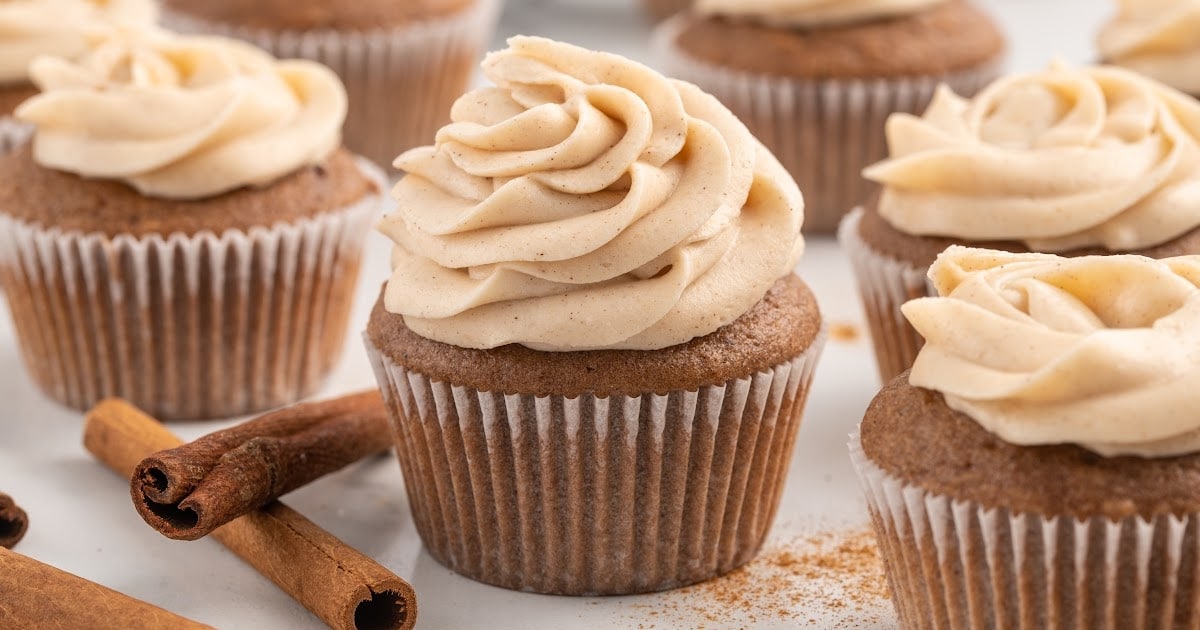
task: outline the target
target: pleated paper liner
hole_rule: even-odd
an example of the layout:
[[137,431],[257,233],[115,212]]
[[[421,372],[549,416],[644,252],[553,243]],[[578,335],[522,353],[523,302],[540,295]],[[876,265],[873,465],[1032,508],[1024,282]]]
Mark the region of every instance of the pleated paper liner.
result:
[[14,118],[9,116],[0,116],[0,154],[3,154],[24,143],[32,135],[33,127]]
[[301,58],[317,61],[333,69],[345,84],[350,103],[344,129],[345,143],[350,149],[384,166],[389,166],[397,155],[411,147],[432,144],[436,130],[448,122],[452,103],[465,91],[492,33],[502,0],[479,0],[470,7],[448,16],[418,22],[392,29],[341,32],[328,29],[305,31],[277,31],[210,21],[164,9],[163,24],[180,32],[214,34],[246,40],[282,59]]
[[[22,359],[34,381],[51,399],[81,410],[108,396],[122,396],[160,419],[203,419],[242,415],[295,401],[315,391],[340,356],[366,235],[379,212],[382,195],[373,195],[354,204],[303,220],[266,227],[211,233],[108,237],[99,233],[68,232],[24,222],[0,213],[0,284],[5,287]],[[385,191],[383,174],[363,160],[363,170]]]
[[882,383],[887,383],[912,366],[924,341],[903,315],[900,308],[906,301],[935,294],[927,278],[928,268],[918,268],[876,252],[860,238],[859,227],[863,211],[860,206],[846,217],[839,229],[838,241],[849,260],[857,282],[873,344],[877,366]]
[[889,475],[866,457],[856,434],[849,449],[866,497],[902,629],[1065,628],[1108,630],[1200,627],[1200,514],[1160,515],[1148,519],[1136,516],[1114,521],[1104,517],[1081,519],[1012,512],[929,492]]
[[949,74],[881,79],[812,80],[753,74],[713,65],[690,57],[673,44],[686,20],[676,17],[663,22],[654,33],[654,50],[666,75],[696,84],[728,106],[789,171],[800,186],[806,202],[804,227],[805,233],[834,233],[842,216],[871,196],[877,186],[861,177],[861,169],[886,157],[888,153],[884,132],[887,117],[894,112],[922,113],[940,83],[945,83],[961,95],[973,95],[999,75],[1000,62]]
[[566,398],[492,393],[430,379],[399,366],[366,342],[397,433],[397,449],[417,530],[432,555],[450,569],[478,581],[517,590],[570,595],[606,595],[660,591],[709,579],[745,564],[758,552],[775,517],[814,367],[825,339],[823,334],[803,355],[766,371],[720,385],[659,395]]

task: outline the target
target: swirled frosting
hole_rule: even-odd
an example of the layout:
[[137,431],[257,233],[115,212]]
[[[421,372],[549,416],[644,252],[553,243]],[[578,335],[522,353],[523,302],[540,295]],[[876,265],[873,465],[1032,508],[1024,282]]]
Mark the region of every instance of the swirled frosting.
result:
[[546,351],[662,348],[710,333],[749,310],[776,280],[792,271],[801,252],[802,197],[791,177],[724,106],[692,85],[672,80],[628,59],[539,38],[514,37],[506,50],[488,55],[482,68],[495,85],[465,94],[452,108],[452,123],[437,132],[436,145],[407,151],[394,164],[408,173],[393,190],[399,207],[380,226],[395,243],[392,274],[385,293],[385,306],[418,335],[460,347],[488,348],[515,343]]
[[717,15],[754,21],[774,26],[787,27],[817,27],[843,24],[890,18],[916,13],[944,3],[949,0],[695,0],[693,10],[702,15]]
[[199,199],[248,185],[264,185],[307,164],[319,162],[338,146],[347,103],[344,89],[334,72],[309,61],[279,61],[253,46],[225,38],[173,36],[161,31],[124,32],[102,43],[78,62],[44,56],[35,61],[30,72],[42,93],[23,103],[16,111],[17,118],[38,126],[34,138],[34,158],[41,165],[89,177],[121,180],[148,196],[176,199]]
[[1108,62],[1129,68],[1191,94],[1200,95],[1200,0],[1118,0],[1119,12],[1100,31],[1097,42],[1103,58]]
[[95,29],[113,25],[148,26],[157,20],[157,4],[152,0],[0,0],[0,83],[25,83],[28,79],[28,66],[36,56],[45,55],[73,58],[86,52],[88,37]]
[[864,170],[864,176],[886,186],[879,203],[880,214],[897,229],[911,234],[948,236],[971,240],[1018,240],[1036,251],[1058,252],[1095,245],[1117,252],[1145,248],[1176,238],[1200,226],[1200,103],[1174,90],[1126,70],[1110,67],[1075,69],[1057,63],[1044,72],[1003,77],[969,102],[942,87],[922,117],[896,113],[888,119],[887,134],[891,157]]
[[906,317],[927,340],[910,373],[910,384],[943,392],[946,402],[1004,440],[1019,445],[1072,443],[1106,456],[1164,457],[1200,451],[1200,278],[1200,255],[1157,260],[1130,254],[1065,258],[1047,254],[1014,254],[954,246],[943,252],[928,273],[940,297],[916,299],[901,307]]

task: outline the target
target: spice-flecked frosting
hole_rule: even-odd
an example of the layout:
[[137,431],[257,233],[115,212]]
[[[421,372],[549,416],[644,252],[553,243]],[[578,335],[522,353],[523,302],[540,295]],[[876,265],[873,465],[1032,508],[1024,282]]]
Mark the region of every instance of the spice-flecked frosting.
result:
[[909,301],[901,310],[926,341],[909,375],[910,384],[942,392],[947,403],[1008,443],[1023,445],[1072,443],[1106,456],[1131,455],[1156,458],[1200,451],[1200,265],[1200,255],[1157,260],[1133,255],[1092,256],[1065,258],[1049,254],[1015,254],[952,245],[933,264],[928,274],[940,296]]
[[1118,0],[1119,11],[1100,31],[1096,42],[1105,61],[1131,69],[1191,94],[1200,95],[1200,0]]
[[692,10],[702,15],[715,15],[748,20],[781,27],[819,27],[898,17],[926,10],[949,0],[696,0]]
[[15,117],[35,125],[34,158],[40,165],[89,177],[123,181],[147,196],[174,199],[200,199],[249,185],[265,185],[300,168],[323,160],[338,146],[347,104],[345,90],[334,72],[314,62],[296,60],[278,61],[262,50],[236,40],[214,37],[175,36],[162,31],[124,31],[103,41],[78,61],[42,56],[31,65],[32,79],[43,92],[20,105]]
[[1113,67],[1072,68],[1056,63],[1043,72],[1002,77],[969,102],[942,87],[922,117],[894,113],[886,126],[891,157],[864,170],[864,176],[884,185],[878,212],[900,232],[975,240],[1020,240],[1033,250],[1055,252],[1099,245],[1113,251],[1141,249],[1171,240],[1200,227],[1200,103],[1177,91],[1129,71]]
[[380,230],[394,241],[393,271],[384,296],[387,311],[403,315],[406,326],[425,338],[467,348],[492,348],[515,342],[538,350],[659,349],[711,333],[749,310],[779,278],[791,273],[802,251],[803,198],[791,177],[735,117],[711,95],[624,58],[539,38],[514,37],[506,50],[490,54],[482,66],[494,85],[465,94],[452,108],[452,122],[437,133],[435,145],[407,151],[394,164],[408,173],[393,190],[399,209],[381,222]]
[[152,0],[1,0],[0,5],[0,84],[24,83],[28,81],[28,67],[33,58],[44,55],[72,58],[85,53],[88,47],[88,38],[99,29],[116,26],[149,26],[156,21],[158,13],[157,3]]

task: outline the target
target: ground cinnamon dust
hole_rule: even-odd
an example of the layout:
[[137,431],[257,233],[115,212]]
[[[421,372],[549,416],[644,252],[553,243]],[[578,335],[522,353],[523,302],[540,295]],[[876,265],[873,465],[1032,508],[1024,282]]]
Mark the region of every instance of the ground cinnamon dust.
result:
[[845,343],[851,343],[856,341],[861,337],[861,333],[858,327],[852,323],[835,322],[830,325],[829,330],[830,338],[835,341]]
[[[893,627],[894,623],[888,588],[875,538],[869,526],[847,530],[822,532],[781,541],[770,541],[759,556],[749,564],[720,578],[656,596],[656,601],[635,604],[640,630],[681,627],[714,629],[765,626],[838,628]],[[656,621],[646,622],[647,615]]]

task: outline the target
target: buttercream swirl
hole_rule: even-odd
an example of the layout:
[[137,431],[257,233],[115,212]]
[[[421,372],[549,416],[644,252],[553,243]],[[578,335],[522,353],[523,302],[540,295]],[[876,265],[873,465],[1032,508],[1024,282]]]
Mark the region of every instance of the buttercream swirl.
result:
[[942,87],[922,117],[896,113],[888,119],[887,134],[891,157],[864,170],[864,176],[885,185],[878,210],[897,229],[911,234],[948,236],[971,240],[1018,240],[1036,251],[1058,252],[1095,245],[1119,252],[1144,248],[1179,237],[1200,225],[1200,102],[1127,70],[1110,67],[1074,69],[1056,63],[1044,72],[1003,77],[968,102]]
[[1191,94],[1200,95],[1200,0],[1118,0],[1119,11],[1100,31],[1097,42],[1101,53],[1106,61],[1131,69]]
[[158,14],[157,5],[153,0],[0,0],[0,83],[25,83],[28,79],[28,66],[36,56],[45,55],[73,58],[86,52],[90,35],[100,29],[115,25],[130,26],[149,26],[155,22]]
[[463,347],[488,348],[515,343],[546,351],[663,348],[711,333],[749,310],[776,280],[792,271],[804,246],[800,233],[803,203],[799,190],[783,168],[723,105],[691,84],[674,81],[625,58],[539,38],[514,37],[506,50],[488,55],[482,68],[495,85],[467,93],[452,107],[451,123],[436,134],[436,145],[407,151],[394,164],[408,173],[394,189],[399,209],[381,223],[381,230],[394,241],[393,272],[386,289],[385,306],[420,336]]
[[754,21],[774,26],[787,27],[819,27],[891,18],[917,13],[948,1],[944,0],[695,0],[694,11],[703,15],[717,15]]
[[123,181],[149,196],[177,199],[203,198],[248,185],[264,185],[307,164],[319,162],[338,146],[346,108],[345,90],[334,72],[312,61],[279,61],[252,45],[225,38],[176,36],[160,31],[126,31],[106,40],[78,62],[48,57],[37,58],[30,71],[42,93],[23,103],[16,112],[17,118],[38,126],[34,137],[34,157],[41,165],[85,176]]
[[1164,457],[1200,451],[1200,295],[1200,255],[1157,260],[1133,255],[1094,256],[1065,258],[1047,254],[1015,254],[954,246],[942,253],[928,273],[940,297],[916,299],[901,307],[906,317],[927,340],[910,372],[910,384],[943,392],[946,402],[1007,442],[1020,445],[1072,443],[1106,456]]

